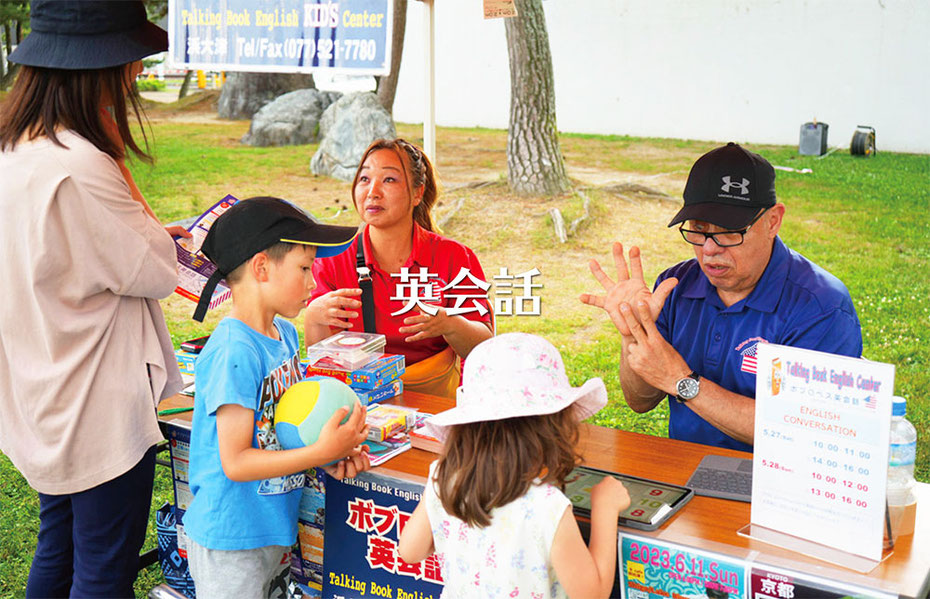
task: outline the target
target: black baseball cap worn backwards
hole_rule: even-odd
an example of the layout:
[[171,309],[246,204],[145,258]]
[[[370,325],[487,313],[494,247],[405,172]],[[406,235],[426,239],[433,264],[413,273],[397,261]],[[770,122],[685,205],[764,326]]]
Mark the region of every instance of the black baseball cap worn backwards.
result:
[[217,268],[205,285],[192,318],[202,322],[217,284],[230,273],[253,256],[277,243],[282,242],[316,246],[316,257],[327,257],[336,255],[347,249],[359,232],[355,227],[336,226],[320,224],[304,211],[285,200],[272,197],[256,197],[243,200],[233,205],[217,218],[208,231],[200,250]]
[[775,171],[771,164],[759,155],[748,151],[737,144],[730,142],[703,155],[695,163],[690,172],[683,195],[684,205],[671,221],[669,227],[688,220],[699,220],[727,229],[733,230],[745,228],[762,209],[774,206],[776,202],[775,184]]
[[124,65],[168,49],[168,35],[163,29],[148,21],[142,0],[32,0],[30,7],[30,33],[8,57],[11,62],[29,66],[70,70],[98,69]]

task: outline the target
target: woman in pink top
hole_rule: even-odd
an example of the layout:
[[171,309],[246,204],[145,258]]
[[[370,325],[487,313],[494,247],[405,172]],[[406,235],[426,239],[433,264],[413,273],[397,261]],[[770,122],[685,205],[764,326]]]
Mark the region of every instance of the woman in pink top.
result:
[[134,81],[144,56],[168,49],[166,32],[148,22],[142,1],[31,1],[31,33],[8,58],[22,69],[0,113],[0,241],[3,255],[0,270],[5,296],[0,309],[0,447],[39,495],[40,530],[26,590],[26,597],[131,597],[149,514],[154,472],[154,446],[161,438],[154,409],[158,400],[179,390],[181,380],[158,299],[170,295],[177,283],[175,245],[132,182],[123,162],[128,151],[149,160],[130,135],[126,96],[138,120],[139,106]]

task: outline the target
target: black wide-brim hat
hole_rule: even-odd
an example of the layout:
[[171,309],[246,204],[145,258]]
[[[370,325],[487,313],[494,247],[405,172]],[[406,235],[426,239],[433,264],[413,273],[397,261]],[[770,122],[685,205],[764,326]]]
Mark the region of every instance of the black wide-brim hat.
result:
[[127,64],[168,49],[168,32],[147,20],[145,8],[141,0],[116,1],[100,0],[32,0],[30,16],[31,32],[8,57],[11,62],[34,67],[74,70],[99,69]]
[[332,257],[346,250],[358,234],[359,228],[320,224],[304,211],[285,200],[272,197],[255,197],[238,202],[229,208],[213,222],[199,250],[216,266],[216,270],[206,283],[193,316],[195,320],[202,321],[204,317],[216,285],[230,273],[253,256],[279,242],[316,246],[316,258]]

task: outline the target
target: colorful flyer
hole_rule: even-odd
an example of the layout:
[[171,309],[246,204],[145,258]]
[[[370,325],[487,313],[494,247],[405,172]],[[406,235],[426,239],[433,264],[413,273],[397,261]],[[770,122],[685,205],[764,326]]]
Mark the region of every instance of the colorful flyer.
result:
[[893,365],[771,344],[759,344],[757,354],[757,374],[751,524],[875,561],[881,560],[883,531],[885,524],[885,501],[894,369]]
[[654,599],[712,597],[744,597],[746,589],[746,569],[741,561],[724,556],[650,538],[623,532],[620,536],[619,559],[619,575],[624,599]]
[[749,599],[844,599],[848,598],[861,599],[893,599],[897,596],[870,589],[866,589],[821,578],[766,566],[753,566],[751,570]]
[[[201,253],[200,249],[207,234],[214,221],[239,200],[231,195],[227,195],[197,218],[188,229],[192,236],[191,238],[175,237],[179,283],[174,292],[195,302],[199,301],[200,296],[207,281],[216,270],[216,266]],[[221,281],[216,287],[208,307],[213,309],[231,297],[231,290]]]

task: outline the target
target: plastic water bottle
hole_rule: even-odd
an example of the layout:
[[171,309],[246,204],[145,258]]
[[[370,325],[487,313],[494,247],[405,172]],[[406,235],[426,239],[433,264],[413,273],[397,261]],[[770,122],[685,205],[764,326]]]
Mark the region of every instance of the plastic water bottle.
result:
[[892,533],[892,538],[913,533],[916,513],[916,483],[913,475],[916,450],[916,429],[906,418],[906,400],[902,397],[894,396],[891,425],[887,494]]
[[917,435],[915,427],[906,419],[906,400],[899,396],[894,396],[892,413],[889,464],[889,474],[893,471],[901,472],[906,470],[911,479],[914,475],[914,466],[916,454],[916,441]]

